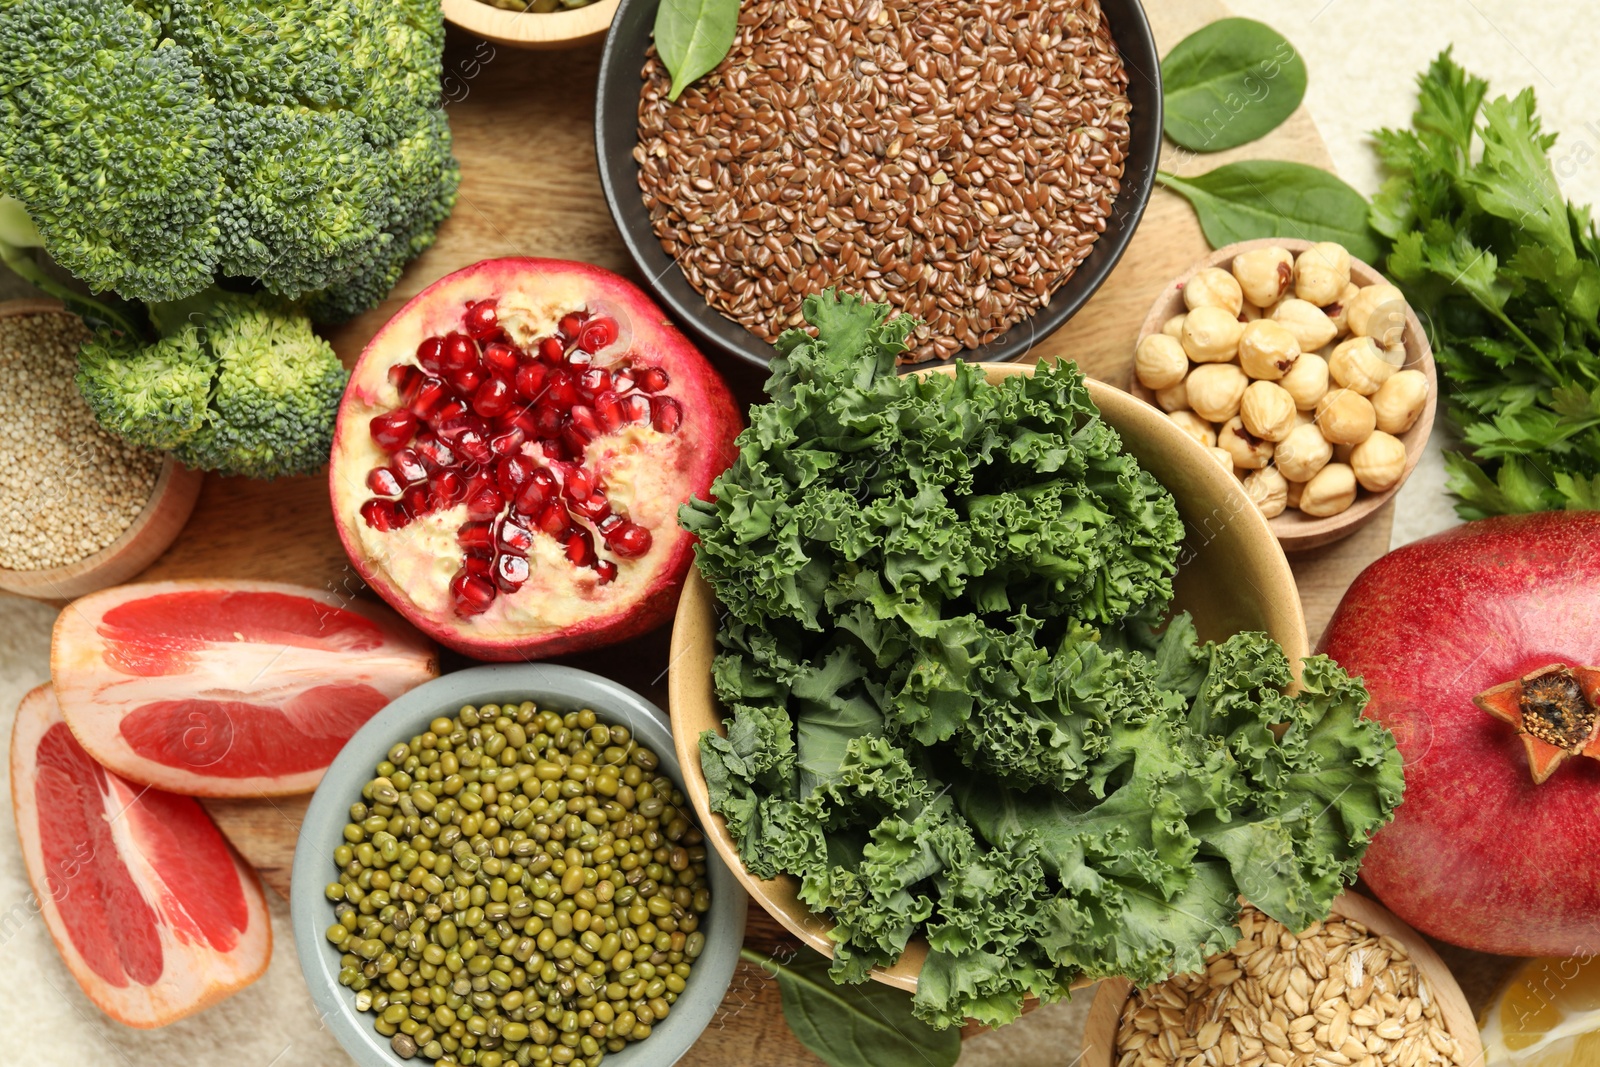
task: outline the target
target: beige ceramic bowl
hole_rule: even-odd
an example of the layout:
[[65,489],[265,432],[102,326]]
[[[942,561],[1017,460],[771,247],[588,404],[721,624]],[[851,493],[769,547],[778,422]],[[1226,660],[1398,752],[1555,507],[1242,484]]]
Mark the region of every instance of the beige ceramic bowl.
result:
[[[1418,462],[1432,427],[1436,406],[1438,386],[1431,346],[1420,322],[1408,305],[1404,326],[1405,368],[1421,370],[1428,379],[1429,393],[1423,410],[1413,427],[1399,438],[1406,448],[1406,462],[1400,481],[1381,494],[1359,489],[1355,502],[1343,512],[1326,518],[1311,517],[1291,508],[1268,521],[1273,533],[1287,551],[1306,550],[1333,542],[1353,533],[1393,497]],[[1312,246],[1312,241],[1289,238],[1266,238],[1227,245],[1204,258],[1160,293],[1141,327],[1138,339],[1160,332],[1165,321],[1185,311],[1182,288],[1199,270],[1210,267],[1230,268],[1236,254],[1264,247],[1282,247],[1297,255]],[[1387,281],[1375,268],[1352,258],[1351,277],[1355,285],[1364,286]],[[1134,395],[1153,405],[1155,394],[1134,379],[1130,388]]]
[[[1462,1063],[1476,1067],[1482,1063],[1482,1046],[1474,1016],[1455,978],[1437,954],[1419,934],[1379,904],[1361,895],[1347,891],[1334,901],[1331,913],[1361,924],[1374,934],[1390,937],[1404,946],[1414,964],[1428,981],[1433,995],[1437,998],[1446,1027],[1459,1044],[1463,1056]],[[1116,1061],[1116,1033],[1123,1008],[1134,991],[1133,985],[1124,979],[1110,979],[1101,983],[1091,1006],[1084,1033],[1083,1067],[1111,1067]]]
[[[1219,639],[1244,630],[1264,630],[1278,641],[1294,663],[1310,652],[1296,584],[1282,550],[1236,480],[1158,410],[1105,383],[1088,380],[1089,395],[1138,461],[1172,492],[1187,530],[1176,582],[1175,607],[1191,612],[1202,638]],[[668,688],[674,739],[686,790],[711,843],[753,898],[793,934],[823,954],[831,956],[830,922],[812,913],[797,897],[799,881],[791,876],[759,881],[746,870],[722,817],[711,812],[699,754],[699,738],[705,730],[721,730],[722,713],[713,693],[711,666],[716,649],[717,605],[709,586],[692,568],[676,614],[672,636]],[[918,938],[893,967],[873,972],[878,981],[913,991],[928,947]],[[1032,365],[983,364],[991,382],[1015,374],[1032,374]],[[922,373],[953,373],[947,366]]]
[[516,48],[548,50],[576,47],[596,43],[603,39],[620,4],[620,0],[600,0],[582,7],[552,12],[537,12],[502,9],[478,0],[442,0],[443,13],[446,20],[492,42]]
[[[180,465],[169,454],[160,469],[149,501],[126,531],[103,550],[65,566],[35,571],[22,571],[0,568],[0,590],[44,600],[69,600],[127,580],[143,570],[171,545],[192,512],[203,480],[202,474]],[[0,302],[0,317],[63,311],[63,306],[56,300],[31,299]]]

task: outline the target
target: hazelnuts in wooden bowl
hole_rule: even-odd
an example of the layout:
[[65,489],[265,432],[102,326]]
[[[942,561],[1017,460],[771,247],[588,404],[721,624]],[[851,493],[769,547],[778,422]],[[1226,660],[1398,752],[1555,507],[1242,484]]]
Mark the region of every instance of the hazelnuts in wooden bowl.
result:
[[1247,497],[1262,511],[1285,551],[1316,547],[1349,535],[1387,502],[1416,465],[1432,426],[1438,388],[1428,338],[1399,289],[1336,243],[1269,237],[1219,248],[1160,294],[1143,326],[1135,350],[1133,394],[1160,408],[1236,475]]

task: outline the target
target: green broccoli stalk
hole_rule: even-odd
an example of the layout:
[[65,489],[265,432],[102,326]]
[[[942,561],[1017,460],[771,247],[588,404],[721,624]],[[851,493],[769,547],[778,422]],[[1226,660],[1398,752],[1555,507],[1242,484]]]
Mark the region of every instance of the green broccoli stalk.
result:
[[102,329],[81,349],[76,383],[102,426],[135,444],[174,452],[180,461],[195,468],[259,478],[311,473],[327,462],[335,415],[348,375],[329,344],[314,333],[308,318],[274,297],[212,290],[176,303],[150,305],[150,319],[163,336],[151,344],[135,335]]

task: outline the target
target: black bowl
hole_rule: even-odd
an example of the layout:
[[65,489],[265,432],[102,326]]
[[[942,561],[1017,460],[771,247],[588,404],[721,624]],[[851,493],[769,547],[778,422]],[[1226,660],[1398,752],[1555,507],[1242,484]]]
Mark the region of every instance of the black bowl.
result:
[[[681,324],[714,349],[763,368],[774,355],[773,347],[708,304],[659,245],[638,185],[638,167],[631,153],[638,142],[637,119],[644,64],[659,0],[622,0],[606,36],[599,74],[596,114],[596,147],[601,181],[610,213],[646,285]],[[1152,190],[1161,147],[1162,115],[1159,55],[1140,0],[1101,0],[1101,6],[1129,76],[1130,138],[1121,187],[1104,230],[1074,274],[1052,294],[1050,303],[991,343],[957,354],[968,362],[1007,362],[1019,359],[1076,313],[1112,272],[1137,228]],[[932,359],[916,366],[938,365],[947,361]]]

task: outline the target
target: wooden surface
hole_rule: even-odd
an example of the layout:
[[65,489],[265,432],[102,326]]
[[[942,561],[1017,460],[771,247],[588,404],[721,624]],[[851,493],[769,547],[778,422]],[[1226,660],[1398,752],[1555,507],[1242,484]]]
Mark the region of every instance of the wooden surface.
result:
[[[464,174],[459,203],[435,247],[413,263],[386,303],[329,334],[341,357],[351,363],[370,335],[410,297],[441,275],[484,258],[515,254],[580,259],[631,275],[631,266],[603,203],[595,166],[592,127],[598,49],[534,54],[489,45],[452,28],[445,60],[448,109]],[[225,576],[283,580],[355,594],[362,588],[333,531],[324,478],[304,478],[262,483],[208,476],[192,518],[178,540],[143,576],[148,579]],[[1140,323],[1159,289],[1208,249],[1187,203],[1158,188],[1129,250],[1104,287],[1065,328],[1040,344],[1030,358],[1076,358],[1089,374],[1125,388],[1129,383],[1132,351]],[[776,985],[757,968],[742,963],[723,1010],[686,1062],[721,1067],[758,1062],[773,1067],[816,1063],[779,1020]],[[220,826],[275,890],[286,892],[292,852],[306,798],[281,798],[269,801],[206,801]],[[1313,643],[1354,574],[1387,549],[1391,518],[1388,510],[1343,542],[1294,557],[1293,563]],[[666,631],[660,631],[624,647],[561,660],[617,678],[665,706]],[[1200,160],[1168,159],[1168,167],[1184,174],[1238,158],[1273,157],[1329,167],[1329,156],[1304,109],[1261,142]],[[1153,0],[1147,6],[1163,53],[1182,36],[1227,12],[1212,0]],[[747,944],[784,952],[792,942],[760,908],[751,908]],[[759,398],[762,375],[741,365],[722,363],[720,369],[743,402]],[[466,662],[447,655],[446,670]]]

